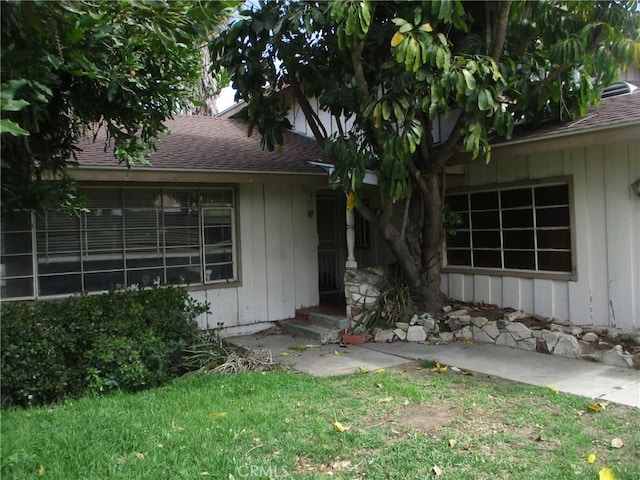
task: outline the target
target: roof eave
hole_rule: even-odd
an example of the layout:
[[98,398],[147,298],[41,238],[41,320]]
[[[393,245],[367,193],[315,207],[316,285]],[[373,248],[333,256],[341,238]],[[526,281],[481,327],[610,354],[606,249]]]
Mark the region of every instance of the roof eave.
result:
[[129,169],[125,167],[109,166],[80,166],[66,171],[76,180],[82,182],[111,182],[134,183],[150,183],[157,182],[178,184],[183,183],[213,183],[217,184],[230,183],[304,184],[309,185],[317,185],[326,184],[328,176],[325,172],[297,172],[275,171],[233,170],[193,169],[179,168],[135,168]]
[[498,148],[542,141],[571,136],[589,134],[616,129],[620,129],[631,126],[640,126],[640,120],[634,120],[632,121],[619,123],[588,128],[574,131],[566,130],[561,132],[544,134],[537,136],[533,136],[512,140],[508,140],[498,143],[492,144],[490,148]]
[[[515,155],[539,153],[571,148],[581,148],[601,144],[601,145],[633,140],[637,139],[640,128],[640,119],[627,122],[584,129],[576,131],[566,131],[505,141],[491,145],[492,155]],[[473,160],[471,154],[463,152],[453,158],[447,165],[460,165]]]

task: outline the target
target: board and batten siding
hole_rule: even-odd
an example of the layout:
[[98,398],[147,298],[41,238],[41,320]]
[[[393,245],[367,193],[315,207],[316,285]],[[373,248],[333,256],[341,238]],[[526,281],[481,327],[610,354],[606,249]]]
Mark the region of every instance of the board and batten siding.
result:
[[251,333],[270,326],[266,323],[295,317],[295,309],[318,304],[317,233],[315,211],[315,196],[310,186],[255,183],[247,183],[239,185],[238,204],[238,249],[240,273],[240,285],[220,288],[194,289],[190,293],[193,298],[210,303],[211,313],[203,315],[198,320],[200,328],[215,328],[219,322],[223,323],[225,335]]
[[562,176],[572,176],[576,271],[575,282],[541,278],[524,278],[475,274],[443,273],[441,282],[442,292],[458,300],[492,303],[515,308],[579,325],[597,325],[632,330],[640,330],[640,198],[631,191],[630,184],[640,177],[640,139],[621,142],[570,148],[529,154],[507,155],[496,149],[491,162],[486,166],[482,160],[464,164],[464,186],[469,187]]

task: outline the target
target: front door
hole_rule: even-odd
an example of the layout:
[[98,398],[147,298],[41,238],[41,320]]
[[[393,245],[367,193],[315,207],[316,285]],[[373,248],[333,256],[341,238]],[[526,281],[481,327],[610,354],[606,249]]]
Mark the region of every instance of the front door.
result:
[[320,294],[338,292],[340,285],[338,273],[339,256],[338,211],[337,197],[334,195],[318,195],[316,200],[317,204],[317,228],[319,241],[318,252],[319,290]]

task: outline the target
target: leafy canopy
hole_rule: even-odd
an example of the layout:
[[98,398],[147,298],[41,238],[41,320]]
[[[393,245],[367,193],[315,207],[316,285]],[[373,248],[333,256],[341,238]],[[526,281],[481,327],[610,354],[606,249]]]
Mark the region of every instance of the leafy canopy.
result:
[[[373,2],[365,1],[309,2],[274,1],[261,3],[260,8],[243,12],[245,19],[233,25],[211,45],[218,66],[228,68],[238,97],[248,102],[244,115],[263,136],[263,144],[271,149],[282,143],[281,129],[291,127],[286,118],[288,100],[284,92],[290,92],[302,109],[316,139],[327,147],[336,164],[335,172],[348,192],[360,190],[366,169],[376,170],[384,194],[393,202],[409,195],[412,178],[436,174],[456,152],[465,151],[489,159],[491,135],[510,137],[515,125],[570,120],[585,114],[588,103],[598,103],[601,88],[614,80],[621,67],[640,64],[640,18],[635,1],[605,2],[467,2],[438,0],[419,2]],[[320,108],[332,114],[339,132],[330,138],[304,98],[317,97]],[[455,120],[448,141],[436,146],[431,135],[433,125],[440,114]]]
[[[181,107],[199,78],[201,61],[200,47],[240,2],[229,0],[214,2],[172,1],[166,2],[126,1],[65,1],[52,2],[1,2],[2,30],[1,111],[0,130],[2,137],[2,209],[72,207],[77,201],[69,178],[64,176],[65,168],[71,164],[76,143],[89,125],[100,125],[107,130],[118,159],[128,166],[145,160],[145,155],[163,128],[163,122]],[[42,182],[43,177],[63,174],[63,183]]]

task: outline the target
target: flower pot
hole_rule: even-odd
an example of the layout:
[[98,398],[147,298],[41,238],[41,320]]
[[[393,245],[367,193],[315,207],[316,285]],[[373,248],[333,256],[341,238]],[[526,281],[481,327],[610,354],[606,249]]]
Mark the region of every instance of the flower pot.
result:
[[340,330],[340,337],[343,343],[356,345],[361,344],[366,342],[368,338],[368,332],[356,333],[346,330]]

